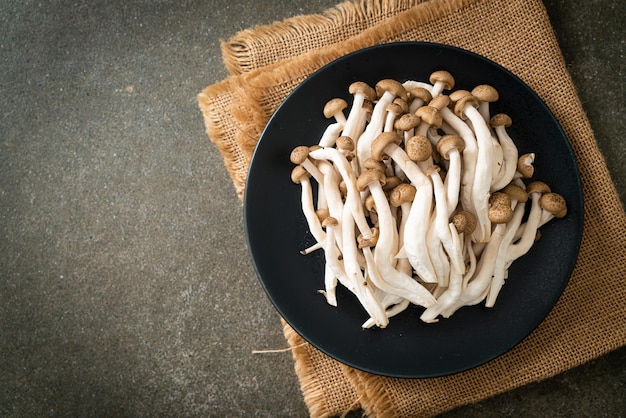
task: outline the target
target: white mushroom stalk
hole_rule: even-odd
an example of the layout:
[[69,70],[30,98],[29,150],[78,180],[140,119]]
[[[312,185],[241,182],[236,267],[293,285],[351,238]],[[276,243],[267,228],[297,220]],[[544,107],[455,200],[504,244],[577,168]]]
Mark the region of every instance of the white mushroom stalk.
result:
[[381,80],[374,89],[362,82],[353,83],[348,90],[353,97],[350,110],[344,99],[330,99],[324,112],[328,125],[314,145],[296,147],[290,156],[293,163],[292,181],[300,185],[300,202],[304,219],[315,242],[300,252],[304,255],[320,250],[325,256],[322,294],[330,306],[337,306],[337,289],[344,286],[355,296],[367,315],[362,328],[386,327],[392,317],[408,309],[421,309],[420,321],[431,323],[450,317],[463,307],[483,303],[487,307],[494,306],[506,281],[511,264],[528,252],[540,235],[539,230],[545,223],[567,216],[566,201],[543,183],[534,181],[526,186],[524,182],[535,176],[534,153],[519,155],[515,140],[507,131],[512,119],[503,113],[491,116],[489,105],[500,97],[495,89],[482,84],[471,91],[454,89],[454,78],[441,71],[432,74],[430,82]]

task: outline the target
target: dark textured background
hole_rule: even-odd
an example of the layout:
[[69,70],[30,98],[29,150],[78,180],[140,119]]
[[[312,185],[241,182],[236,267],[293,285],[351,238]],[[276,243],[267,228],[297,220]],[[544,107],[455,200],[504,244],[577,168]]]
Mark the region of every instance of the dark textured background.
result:
[[[230,37],[239,30],[291,16],[319,12],[337,3],[329,0],[250,3],[243,1],[5,1],[0,4],[0,383],[0,416],[300,416],[307,415],[289,353],[251,354],[254,349],[285,348],[278,317],[258,284],[244,244],[241,206],[218,151],[207,139],[195,94],[225,77],[217,39]],[[625,30],[626,4],[618,0],[584,1],[549,1],[545,3],[576,86],[621,197],[626,202]],[[624,416],[626,409],[626,349],[621,349],[564,374],[452,412],[446,416]]]

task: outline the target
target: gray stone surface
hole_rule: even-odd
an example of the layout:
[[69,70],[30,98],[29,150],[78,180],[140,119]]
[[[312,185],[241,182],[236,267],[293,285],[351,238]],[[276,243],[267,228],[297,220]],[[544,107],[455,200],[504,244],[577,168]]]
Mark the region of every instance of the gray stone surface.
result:
[[[217,39],[230,37],[239,30],[300,14],[317,12],[336,4],[331,0],[262,2],[228,1],[5,1],[0,4],[0,401],[0,417],[39,416],[307,416],[289,353],[251,354],[254,349],[285,348],[278,317],[258,283],[248,257],[242,225],[242,209],[219,154],[205,134],[195,95],[206,86],[225,78]],[[625,5],[617,0],[587,1],[545,1],[566,60],[621,197],[626,202],[625,89]],[[621,349],[556,377],[450,412],[446,416],[623,416],[626,410],[626,349]]]

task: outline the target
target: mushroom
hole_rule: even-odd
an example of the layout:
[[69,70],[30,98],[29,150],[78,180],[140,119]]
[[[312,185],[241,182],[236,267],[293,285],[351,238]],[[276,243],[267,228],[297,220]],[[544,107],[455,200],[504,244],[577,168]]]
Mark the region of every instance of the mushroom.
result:
[[391,103],[395,97],[400,97],[406,100],[408,95],[402,84],[395,80],[389,79],[383,79],[378,82],[375,87],[377,93],[379,97],[378,101],[374,107],[370,123],[368,124],[363,133],[357,141],[357,157],[359,162],[367,160],[371,155],[371,144],[376,137],[383,131],[386,115],[386,108]]
[[348,107],[348,103],[344,99],[340,98],[333,98],[327,102],[323,110],[324,116],[328,119],[335,118],[336,122],[341,125],[345,126],[346,122],[346,117],[342,111]]
[[348,136],[354,139],[357,139],[363,128],[365,121],[365,115],[367,111],[364,105],[366,101],[371,102],[375,101],[377,97],[374,89],[366,83],[361,81],[355,81],[349,87],[349,93],[353,95],[353,99],[351,107],[347,117],[343,131],[343,135]]
[[409,113],[414,113],[417,109],[425,104],[430,102],[432,99],[432,95],[429,90],[423,87],[414,87],[408,90],[409,98]]
[[513,178],[531,178],[534,174],[534,165],[533,165],[535,157],[535,153],[527,153],[522,155],[518,158],[517,165],[517,171]]
[[311,174],[301,165],[297,165],[292,169],[291,176],[292,183],[300,184],[301,188],[301,207],[311,233],[318,243],[324,242],[326,233],[322,229],[320,221],[316,213],[313,200],[312,187],[309,179]]
[[347,189],[346,204],[349,207],[357,226],[362,234],[367,238],[371,237],[370,227],[367,221],[361,204],[360,195],[356,185],[356,180],[355,175],[351,168],[350,164],[347,160],[344,155],[340,153],[337,149],[328,147],[316,149],[310,152],[310,156],[317,160],[327,160],[332,162],[340,174],[345,183]]
[[401,139],[397,133],[382,133],[372,144],[372,157],[381,159],[383,155],[388,155],[398,166],[416,189],[416,196],[405,221],[405,230],[403,238],[404,248],[400,250],[397,256],[402,257],[406,256],[420,278],[426,282],[436,282],[436,276],[431,262],[429,258],[426,243],[426,236],[432,211],[432,183],[399,145]]
[[445,187],[447,204],[449,211],[448,215],[449,217],[457,206],[460,192],[462,169],[462,154],[465,144],[461,137],[457,135],[442,135],[437,144],[437,149],[440,155],[445,159],[450,161],[444,185]]
[[[389,191],[389,202],[392,207],[399,208],[401,209],[401,216],[398,228],[398,248],[402,248],[404,245],[404,237],[406,229],[406,223],[411,209],[412,203],[415,198],[416,192],[415,186],[407,183],[399,183]],[[406,256],[402,257],[398,257],[398,263],[396,268],[408,275],[412,275],[412,267]],[[387,186],[389,183],[389,177],[387,177]]]
[[504,283],[506,277],[507,261],[507,252],[509,247],[513,241],[515,234],[520,225],[525,212],[525,204],[528,199],[528,194],[521,186],[511,183],[504,188],[501,193],[508,195],[513,209],[513,215],[506,228],[500,244],[494,265],[493,277],[485,303],[485,307],[493,307],[500,290]]
[[[478,153],[478,145],[474,133],[469,126],[448,107],[443,107],[439,110],[442,118],[452,129],[454,133],[459,135],[464,140],[464,150],[462,154],[463,160],[463,170],[461,178],[460,195],[460,200],[463,207],[467,210],[475,213],[472,194],[472,189],[475,173],[475,169]],[[452,98],[461,90],[456,90],[446,97],[453,103]],[[464,94],[470,94],[466,90]]]
[[503,164],[499,178],[494,182],[492,182],[492,191],[501,189],[511,182],[514,178],[517,167],[518,159],[518,150],[513,141],[508,134],[506,130],[507,127],[511,126],[512,122],[511,118],[505,114],[501,113],[493,116],[490,120],[490,125],[495,131],[499,141],[503,154]]
[[429,80],[433,85],[431,92],[433,98],[441,94],[443,90],[449,90],[453,89],[455,84],[455,80],[451,73],[447,71],[443,70],[439,70],[434,72],[430,75]]
[[490,118],[490,103],[494,102],[499,100],[499,94],[497,90],[492,86],[487,84],[482,84],[475,87],[471,90],[471,94],[479,100],[478,112],[482,115],[485,122],[489,122]]
[[389,209],[389,203],[380,183],[385,183],[385,177],[383,173],[377,170],[370,169],[362,173],[358,178],[357,183],[360,190],[369,189],[375,201],[378,215],[379,233],[378,239],[374,253],[374,259],[378,270],[382,278],[386,281],[393,287],[402,289],[407,293],[403,295],[413,303],[421,306],[428,307],[435,303],[434,297],[421,285],[411,277],[395,269],[392,265],[391,261],[393,256],[397,251],[397,243],[394,239],[396,229],[396,225]]
[[462,119],[465,117],[471,121],[476,140],[477,140],[478,150],[472,186],[472,199],[475,212],[478,221],[478,225],[474,234],[475,241],[480,242],[485,242],[489,240],[491,229],[490,223],[487,214],[487,204],[489,197],[492,177],[493,157],[493,145],[490,131],[485,121],[476,108],[478,105],[478,100],[469,93],[457,101],[455,105],[455,113]]
[[298,146],[293,149],[290,155],[290,160],[293,164],[300,165],[310,173],[312,177],[316,180],[318,184],[322,184],[323,180],[322,176],[318,169],[312,161],[308,158],[310,153],[310,148],[307,146],[301,145],[303,146]]

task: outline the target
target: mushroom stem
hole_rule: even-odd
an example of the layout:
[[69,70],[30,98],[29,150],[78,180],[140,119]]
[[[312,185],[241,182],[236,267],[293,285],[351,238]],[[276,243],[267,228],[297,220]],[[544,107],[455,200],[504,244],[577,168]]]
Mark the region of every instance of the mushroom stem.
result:
[[517,167],[518,157],[518,150],[513,141],[506,131],[506,127],[511,126],[511,118],[503,114],[498,114],[491,118],[490,123],[497,135],[503,154],[503,164],[500,176],[492,185],[491,191],[502,189],[513,180]]

